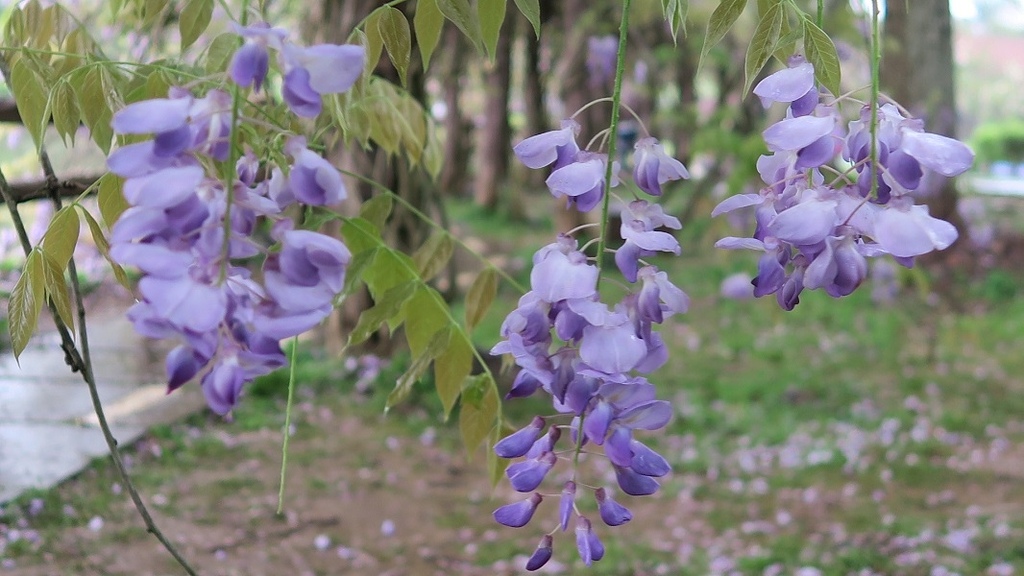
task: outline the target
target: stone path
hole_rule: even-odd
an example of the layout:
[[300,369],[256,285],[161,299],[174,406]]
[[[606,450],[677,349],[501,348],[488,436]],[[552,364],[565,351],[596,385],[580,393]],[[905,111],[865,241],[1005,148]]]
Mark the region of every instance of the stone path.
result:
[[[0,359],[0,503],[13,499],[27,489],[50,487],[82,470],[93,459],[108,453],[93,410],[88,389],[79,375],[71,372],[65,363],[57,334],[42,334],[32,341],[20,358],[20,367],[9,353]],[[97,382],[108,420],[120,445],[125,446],[139,437],[148,427],[177,420],[203,406],[202,394],[197,387],[187,387],[167,396],[163,382],[162,355],[152,343],[138,336],[122,314],[108,314],[93,320],[88,327]]]

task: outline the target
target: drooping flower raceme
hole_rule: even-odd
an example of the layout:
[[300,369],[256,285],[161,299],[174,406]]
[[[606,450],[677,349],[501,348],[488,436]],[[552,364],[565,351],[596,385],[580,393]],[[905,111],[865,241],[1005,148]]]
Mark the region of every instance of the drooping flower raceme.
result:
[[[755,297],[775,294],[781,307],[791,311],[803,289],[822,289],[832,297],[849,296],[867,277],[867,258],[890,254],[901,265],[912,266],[914,257],[949,247],[959,236],[953,225],[929,215],[927,207],[915,204],[912,194],[920,188],[925,168],[948,178],[965,172],[973,163],[973,152],[958,140],[923,131],[922,121],[905,117],[893,103],[879,105],[875,147],[878,162],[872,162],[871,107],[863,106],[859,118],[843,129],[835,103],[823,103],[814,82],[813,66],[796,57],[790,67],[764,78],[753,90],[767,106],[774,102],[789,103],[786,117],[763,132],[771,154],[760,157],[757,167],[765,185],[758,194],[742,194],[725,199],[713,212],[713,216],[746,207],[756,207],[753,238],[723,238],[715,246],[731,249],[743,248],[762,252],[753,284]],[[851,167],[831,184],[825,176],[841,169],[840,159]]]
[[[558,418],[534,418],[527,426],[499,441],[493,449],[500,458],[521,458],[505,470],[512,489],[531,495],[498,508],[493,514],[497,523],[519,528],[532,521],[546,497],[537,491],[565,460],[573,462],[572,479],[559,485],[557,530],[574,530],[576,547],[585,565],[601,560],[605,550],[588,517],[579,513],[577,503],[584,490],[592,490],[600,518],[608,527],[626,524],[633,516],[608,487],[590,488],[595,482],[578,482],[576,463],[585,443],[602,448],[621,492],[633,496],[653,494],[660,486],[656,479],[670,472],[666,460],[634,437],[635,431],[660,429],[668,423],[672,413],[669,403],[656,399],[654,386],[644,377],[667,361],[667,348],[653,327],[672,315],[687,311],[688,297],[669,281],[667,274],[642,260],[661,252],[680,254],[679,242],[663,228],[680,229],[679,221],[646,200],[636,200],[621,208],[623,245],[616,251],[616,264],[627,280],[639,288],[611,306],[601,301],[597,290],[600,271],[572,237],[561,235],[534,255],[530,291],[520,299],[518,307],[507,315],[501,329],[502,340],[491,350],[492,354],[509,354],[520,369],[506,398],[529,396],[540,390],[550,395]],[[531,168],[554,167],[546,183],[555,197],[567,198],[569,205],[588,212],[604,198],[607,155],[579,150],[575,141],[580,126],[569,119],[560,129],[528,138],[515,147],[516,156]],[[642,191],[660,196],[663,183],[688,176],[684,166],[666,154],[656,139],[644,138],[636,147],[634,182]],[[554,538],[545,534],[525,567],[537,571],[552,557]],[[618,183],[618,165],[614,165],[612,185]]]
[[[138,286],[141,299],[127,314],[141,335],[156,338],[176,337],[181,343],[166,358],[169,392],[193,380],[199,380],[210,408],[221,415],[230,412],[247,381],[287,364],[279,340],[300,334],[318,324],[329,314],[343,286],[350,253],[341,241],[312,231],[295,230],[281,212],[291,204],[331,205],[347,195],[339,173],[326,160],[307,149],[303,138],[294,136],[284,147],[293,160],[286,178],[279,168],[267,169],[272,177],[257,183],[258,161],[248,153],[238,158],[234,179],[227,183],[210,173],[212,167],[231,158],[232,99],[226,92],[212,91],[200,98],[181,88],[171,88],[168,98],[132,103],[113,116],[112,127],[117,134],[152,135],[151,139],[121,147],[109,156],[108,168],[125,179],[123,193],[130,206],[114,225],[111,234],[111,256],[121,264],[137,266],[144,274]],[[256,27],[241,30],[247,41],[234,57],[230,75],[241,86],[259,89],[267,75],[266,49],[301,50],[286,43],[281,30]],[[363,59],[348,47],[314,47],[291,57],[290,66],[311,68],[339,62],[338,50],[353,61]],[[270,251],[252,237],[257,218],[272,220]],[[265,253],[261,282],[236,261]],[[344,83],[317,84],[329,91],[352,85],[343,66]]]

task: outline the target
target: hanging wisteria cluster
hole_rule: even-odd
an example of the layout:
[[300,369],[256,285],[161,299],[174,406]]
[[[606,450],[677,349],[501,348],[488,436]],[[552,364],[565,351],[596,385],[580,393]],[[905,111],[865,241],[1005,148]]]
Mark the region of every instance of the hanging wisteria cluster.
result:
[[[343,285],[350,254],[342,241],[317,232],[296,229],[283,211],[297,203],[322,207],[340,202],[347,195],[339,172],[322,157],[307,148],[304,137],[292,136],[284,146],[293,163],[285,167],[264,166],[250,153],[232,152],[232,133],[237,127],[237,108],[230,93],[214,90],[199,98],[184,88],[172,88],[168,98],[134,102],[113,117],[114,132],[124,135],[153,135],[152,139],[124,146],[109,155],[109,170],[124,178],[124,196],[130,205],[111,231],[111,256],[121,264],[136,266],[144,274],[137,287],[142,298],[128,313],[138,333],[153,338],[176,338],[183,342],[169,353],[166,362],[169,392],[193,380],[199,380],[210,408],[226,415],[236,403],[245,383],[288,363],[278,341],[309,330],[328,316]],[[233,58],[230,75],[239,86],[260,90],[269,69],[268,47],[278,52],[285,101],[297,116],[315,116],[321,108],[321,94],[348,91],[363,69],[365,54],[361,46],[322,45],[304,48],[288,43],[282,30],[258,25],[238,30],[248,40]],[[260,218],[269,219],[273,247],[265,247],[253,236]],[[261,279],[237,261],[265,253]],[[237,159],[227,183],[218,167]],[[256,181],[261,169],[270,177]]]
[[[551,396],[556,417],[535,417],[529,425],[498,442],[493,450],[502,458],[523,458],[505,470],[512,488],[530,496],[495,510],[494,519],[505,526],[520,527],[527,525],[546,496],[559,498],[557,521],[527,562],[526,569],[537,570],[551,558],[555,533],[574,527],[577,550],[586,565],[601,559],[605,551],[590,519],[579,510],[580,492],[590,492],[597,503],[598,517],[609,526],[623,525],[632,518],[631,512],[613,498],[611,490],[580,478],[580,454],[594,452],[588,446],[599,446],[613,469],[620,491],[633,496],[651,495],[659,489],[657,478],[669,473],[668,461],[633,436],[636,430],[659,430],[671,419],[671,404],[656,399],[655,387],[643,376],[664,365],[669,354],[654,325],[688,308],[688,297],[657,268],[641,260],[660,252],[680,254],[679,241],[659,228],[680,229],[680,222],[647,200],[637,199],[621,207],[621,235],[624,241],[614,259],[625,280],[639,287],[611,306],[602,301],[598,289],[600,270],[576,240],[565,233],[534,254],[530,290],[502,323],[502,341],[491,350],[492,354],[511,354],[520,369],[508,397],[525,397],[540,390]],[[530,137],[514,147],[515,155],[529,168],[553,167],[546,183],[552,194],[585,213],[604,201],[608,156],[580,149],[576,142],[580,126],[570,118],[557,130]],[[657,140],[647,137],[635,145],[633,182],[645,193],[660,197],[664,182],[689,177],[682,163],[668,156]],[[544,479],[561,463],[571,469],[559,492],[543,492]],[[613,164],[611,185],[619,184],[617,163]]]
[[[753,284],[755,297],[775,294],[782,309],[793,310],[803,289],[823,289],[832,297],[849,296],[867,276],[867,258],[891,254],[899,264],[910,267],[917,256],[949,247],[959,235],[950,223],[930,216],[926,206],[916,205],[913,194],[921,188],[925,168],[948,178],[963,173],[973,164],[973,154],[965,144],[945,136],[924,132],[922,120],[905,117],[894,103],[888,102],[877,107],[877,126],[872,128],[872,106],[863,105],[859,119],[844,126],[837,99],[817,87],[813,65],[796,56],[788,67],[765,78],[754,89],[766,107],[776,102],[789,103],[786,117],[762,132],[771,154],[761,156],[756,166],[765,184],[759,193],[731,196],[716,207],[712,215],[754,206],[756,225],[752,238],[726,237],[715,246],[730,249],[744,248],[763,252]],[[848,167],[840,173],[835,166]]]

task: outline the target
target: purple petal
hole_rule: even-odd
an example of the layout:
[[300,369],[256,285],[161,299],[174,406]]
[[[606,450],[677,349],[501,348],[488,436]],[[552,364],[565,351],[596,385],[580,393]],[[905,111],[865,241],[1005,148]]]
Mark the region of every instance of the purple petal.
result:
[[712,217],[725,213],[739,209],[764,203],[764,198],[759,194],[739,194],[730,197],[719,203],[713,210],[711,214]]
[[515,528],[522,527],[528,524],[542,500],[542,495],[535,493],[527,499],[500,507],[493,512],[493,517],[497,522],[506,526]]
[[539,569],[545,565],[551,558],[553,553],[553,539],[551,535],[544,535],[537,547],[526,563],[525,568],[528,571],[534,571]]
[[558,148],[575,145],[575,134],[571,126],[562,129],[543,133],[532,136],[522,141],[513,148],[513,152],[523,164],[532,169],[538,169],[551,164],[558,160]]
[[567,530],[568,524],[574,507],[574,503],[576,492],[576,483],[570,480],[565,483],[560,499],[559,508],[559,517],[560,527],[563,532]]
[[654,451],[644,444],[636,440],[632,440],[630,444],[633,455],[630,466],[636,473],[646,476],[659,477],[666,475],[672,470],[666,459]]
[[506,472],[509,477],[510,483],[515,490],[519,492],[529,492],[535,490],[542,482],[547,473],[550,471],[557,459],[553,453],[549,452],[535,460],[531,460],[521,463],[521,467],[514,468],[510,466]]
[[884,250],[897,257],[909,257],[918,256],[936,250],[945,249],[955,241],[958,235],[957,231],[953,225],[945,221],[931,217],[926,206],[913,206],[907,211],[891,205],[877,214],[875,224],[875,239]]
[[583,428],[584,432],[591,441],[598,445],[602,445],[607,434],[609,425],[613,416],[612,406],[608,403],[600,400],[584,420]]
[[657,491],[660,486],[658,482],[651,477],[642,475],[637,473],[631,469],[619,466],[614,466],[617,482],[624,493],[634,496],[641,496],[653,494]]
[[580,357],[588,365],[596,370],[610,374],[627,372],[631,370],[643,359],[647,352],[647,348],[644,342],[637,337],[631,325],[626,324],[615,326],[590,326],[584,330],[584,335],[580,348]]
[[202,380],[202,388],[209,407],[216,413],[220,415],[225,415],[232,409],[237,402],[242,388],[245,382],[243,370],[238,364],[236,358],[230,357],[217,364]]
[[282,89],[282,95],[292,112],[298,116],[308,118],[314,118],[319,115],[322,108],[322,96],[310,86],[310,75],[308,71],[302,68],[295,68],[285,76]]
[[836,202],[831,200],[810,199],[787,209],[780,213],[768,223],[767,227],[770,233],[781,240],[800,246],[812,245],[822,241],[834,231],[836,224]]
[[541,417],[537,416],[532,419],[529,425],[504,438],[494,445],[494,450],[497,455],[503,458],[514,458],[522,456],[526,454],[539,437],[545,425],[545,420]]
[[622,426],[633,429],[657,430],[666,425],[672,417],[671,403],[661,400],[654,400],[637,405],[622,412],[616,417],[617,423]]
[[572,197],[579,196],[591,191],[603,183],[605,174],[606,159],[597,155],[593,155],[588,160],[578,161],[556,170],[547,178],[546,183],[556,197],[567,196]]
[[609,436],[604,448],[606,454],[611,462],[617,466],[624,467],[631,467],[634,454],[631,445],[632,433],[629,428],[613,425],[611,434]]
[[233,81],[240,86],[245,88],[252,87],[258,92],[261,88],[269,69],[269,57],[266,47],[254,42],[246,42],[234,55],[230,64],[229,73]]

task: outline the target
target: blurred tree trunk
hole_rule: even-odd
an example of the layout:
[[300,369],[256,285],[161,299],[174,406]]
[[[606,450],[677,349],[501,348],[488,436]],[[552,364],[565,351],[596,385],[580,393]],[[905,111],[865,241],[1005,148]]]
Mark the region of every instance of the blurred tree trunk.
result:
[[[948,0],[916,0],[912,2],[892,1],[886,3],[884,55],[881,68],[883,89],[915,116],[925,119],[926,130],[955,138],[956,118],[953,53],[952,48],[952,23]],[[946,180],[939,184],[927,200],[932,215],[950,221],[960,229],[962,222],[957,213],[957,193],[952,181]]]
[[[467,60],[464,55],[468,47],[461,31],[456,26],[446,26],[442,40],[445,51],[445,59],[441,67],[442,82],[446,114],[444,122],[443,158],[469,158],[472,151],[471,141],[472,125],[465,117],[461,100],[463,79],[465,74],[464,64]],[[439,178],[439,189],[457,197],[463,196],[467,189],[468,162],[451,161],[444,163]]]
[[495,61],[485,76],[485,108],[484,121],[477,132],[478,138],[477,169],[474,188],[474,199],[477,206],[493,212],[498,206],[499,193],[508,174],[511,133],[508,116],[511,75],[511,56],[517,11],[512,3],[507,3],[506,8],[506,16],[495,50]]
[[[523,81],[524,117],[525,115],[524,138],[551,130],[545,104],[545,90],[546,76],[541,66],[541,40],[536,35],[532,26],[522,16],[522,20],[518,25],[524,36]],[[528,170],[529,184],[539,187],[544,185],[544,172],[539,170]]]

